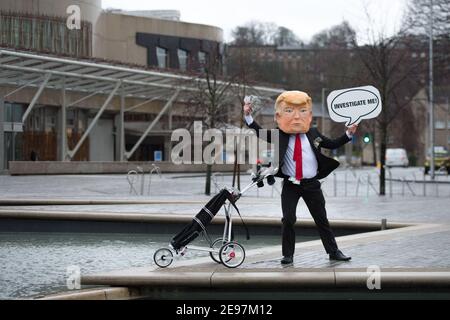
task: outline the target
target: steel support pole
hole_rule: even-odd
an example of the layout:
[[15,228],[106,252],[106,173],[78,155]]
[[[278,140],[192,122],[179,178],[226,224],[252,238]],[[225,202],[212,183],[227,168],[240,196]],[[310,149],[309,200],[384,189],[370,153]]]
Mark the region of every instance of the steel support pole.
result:
[[3,97],[0,96],[0,174],[5,168],[6,170],[5,163],[5,156],[7,152],[6,152],[4,144],[4,116],[5,112],[4,101]]
[[66,115],[67,101],[65,83],[65,79],[64,77],[62,81],[61,96],[61,107],[59,117],[59,132],[58,136],[59,144],[59,148],[58,153],[60,162],[61,161],[66,161],[67,147],[67,127],[66,123],[67,119]]
[[124,121],[125,107],[125,90],[122,86],[121,95],[120,113],[119,120],[118,136],[119,142],[119,154],[120,156],[119,161],[126,161],[127,159],[125,155],[125,132],[124,125],[125,119]]
[[40,96],[45,88],[51,77],[51,74],[46,74],[44,78],[44,81],[40,86],[38,90],[34,96],[30,104],[24,114],[22,118],[22,124],[24,125],[25,122],[27,118],[31,112]]
[[119,88],[122,84],[122,82],[118,81],[115,87],[106,100],[103,105],[97,113],[95,117],[90,124],[87,129],[73,150],[68,150],[67,155],[68,155],[70,159],[72,159],[79,149],[93,128],[97,123],[99,118],[100,118],[106,108],[107,107]]
[[161,111],[148,127],[144,133],[134,146],[131,151],[127,152],[125,152],[125,155],[126,159],[129,159],[140,145],[159,120],[164,113],[170,108],[173,102],[177,97],[180,91],[181,90],[177,90],[169,100],[166,104]]

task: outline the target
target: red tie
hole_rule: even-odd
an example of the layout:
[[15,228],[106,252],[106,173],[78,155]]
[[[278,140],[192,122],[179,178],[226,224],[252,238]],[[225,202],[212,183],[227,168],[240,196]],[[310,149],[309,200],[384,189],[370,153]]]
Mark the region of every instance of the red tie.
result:
[[297,134],[296,137],[294,152],[293,160],[295,161],[296,165],[296,179],[300,181],[301,180],[303,176],[302,169],[302,147],[301,143],[300,134]]

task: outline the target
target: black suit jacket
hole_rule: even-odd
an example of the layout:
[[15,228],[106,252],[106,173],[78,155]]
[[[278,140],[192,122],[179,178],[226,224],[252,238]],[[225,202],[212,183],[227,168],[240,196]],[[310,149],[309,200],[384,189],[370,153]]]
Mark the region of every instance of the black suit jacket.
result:
[[[324,136],[315,128],[311,127],[309,131],[306,134],[318,163],[318,172],[316,178],[318,179],[322,179],[326,177],[341,164],[339,162],[322,154],[321,152],[321,148],[332,149],[338,148],[351,140],[346,134],[334,140]],[[282,168],[284,164],[284,157],[287,150],[290,135],[277,128],[279,132],[279,156],[280,164],[278,172],[275,176],[283,178],[289,178],[284,174],[282,172]],[[254,120],[248,127],[255,130],[258,137],[260,137],[260,133],[259,130],[262,129]],[[270,129],[267,133],[267,140],[270,144],[272,139]]]

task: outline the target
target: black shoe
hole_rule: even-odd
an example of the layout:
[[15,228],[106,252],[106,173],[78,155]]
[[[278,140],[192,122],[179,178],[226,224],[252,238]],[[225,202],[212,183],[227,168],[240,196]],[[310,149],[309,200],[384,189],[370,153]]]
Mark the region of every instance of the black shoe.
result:
[[284,256],[281,260],[281,264],[283,265],[292,264],[293,262],[293,257],[291,256]]
[[331,254],[329,254],[329,259],[332,260],[343,261],[347,261],[351,260],[351,257],[348,257],[343,254],[340,250],[337,250],[337,251]]

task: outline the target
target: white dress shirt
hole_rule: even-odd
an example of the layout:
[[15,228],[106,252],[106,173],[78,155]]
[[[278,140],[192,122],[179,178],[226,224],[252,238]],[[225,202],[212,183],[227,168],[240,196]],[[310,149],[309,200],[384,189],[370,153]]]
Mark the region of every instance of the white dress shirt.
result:
[[[302,147],[302,168],[303,178],[307,178],[307,179],[315,177],[317,174],[318,167],[318,163],[309,141],[306,134],[300,134],[301,143]],[[295,134],[291,134],[289,138],[289,142],[284,158],[284,164],[282,168],[282,173],[290,177],[296,177],[296,162],[297,161],[293,160],[295,144],[296,136]]]
[[[317,175],[318,165],[317,160],[311,146],[306,134],[300,134],[301,141],[302,147],[302,166],[303,178],[312,178]],[[296,165],[293,159],[295,144],[295,139],[296,135],[292,134],[289,138],[289,143],[286,152],[284,156],[284,164],[282,168],[282,173],[290,177],[295,178],[296,174]],[[245,115],[245,120],[249,126],[253,121],[252,115]]]

